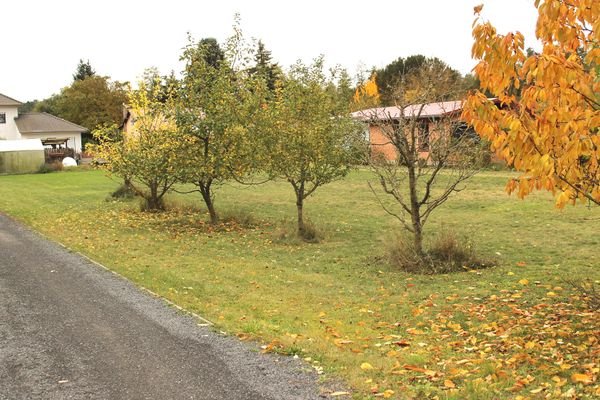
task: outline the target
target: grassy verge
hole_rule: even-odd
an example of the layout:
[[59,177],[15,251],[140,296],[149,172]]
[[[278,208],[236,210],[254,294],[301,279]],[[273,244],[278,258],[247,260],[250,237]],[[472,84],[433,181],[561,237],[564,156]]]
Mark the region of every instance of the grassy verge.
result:
[[470,235],[482,255],[496,257],[500,265],[489,270],[434,276],[409,275],[380,262],[385,242],[400,226],[379,207],[366,183],[372,177],[368,171],[357,171],[344,180],[322,188],[305,204],[308,217],[324,232],[324,240],[316,245],[281,239],[281,221],[293,220],[295,209],[291,187],[279,182],[251,188],[225,185],[217,193],[218,210],[233,217],[218,227],[209,226],[198,196],[172,196],[169,200],[179,206],[164,214],[139,213],[136,202],[105,201],[120,182],[108,179],[98,171],[0,177],[0,209],[40,231],[85,254],[168,299],[215,322],[219,328],[247,340],[260,340],[269,350],[302,356],[318,370],[343,377],[356,390],[355,397],[478,399],[522,398],[592,398],[600,393],[597,385],[599,346],[599,314],[587,308],[580,294],[565,284],[564,278],[600,280],[599,208],[569,207],[562,211],[554,210],[552,197],[540,193],[523,202],[507,196],[503,190],[508,172],[484,172],[469,182],[467,188],[433,215],[426,229],[452,228]]

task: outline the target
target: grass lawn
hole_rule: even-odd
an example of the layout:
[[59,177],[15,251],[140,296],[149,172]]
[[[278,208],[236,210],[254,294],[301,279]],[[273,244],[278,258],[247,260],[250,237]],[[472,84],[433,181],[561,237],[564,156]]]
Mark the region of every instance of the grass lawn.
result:
[[305,214],[324,231],[325,239],[316,245],[278,239],[282,221],[293,221],[295,208],[291,185],[279,182],[254,187],[224,186],[217,193],[216,206],[222,215],[252,216],[255,222],[251,228],[233,221],[212,228],[197,195],[172,195],[177,208],[162,214],[139,213],[136,201],[122,202],[106,201],[107,195],[120,184],[97,171],[88,171],[0,177],[0,210],[122,274],[133,281],[214,322],[217,328],[237,335],[243,340],[259,340],[270,350],[301,356],[326,377],[340,376],[354,389],[354,398],[414,398],[467,399],[536,398],[595,398],[599,396],[600,314],[590,310],[565,279],[600,279],[600,207],[577,206],[556,211],[551,195],[541,192],[522,201],[503,193],[509,172],[483,172],[467,183],[467,188],[436,211],[426,226],[426,234],[449,227],[469,235],[481,255],[498,259],[497,268],[436,276],[408,275],[381,261],[384,243],[400,226],[381,209],[367,185],[371,173],[360,170],[342,181],[321,188],[306,203]]

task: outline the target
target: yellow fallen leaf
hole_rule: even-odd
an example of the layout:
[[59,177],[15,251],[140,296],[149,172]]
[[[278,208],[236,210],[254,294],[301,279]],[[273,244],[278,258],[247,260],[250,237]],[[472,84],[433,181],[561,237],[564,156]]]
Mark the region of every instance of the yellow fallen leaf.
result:
[[365,362],[361,364],[360,368],[363,370],[373,370],[374,368],[370,363],[366,362]]
[[575,373],[571,375],[571,380],[576,383],[581,383],[588,384],[593,382],[592,377],[587,374]]
[[525,344],[525,349],[533,349],[536,345],[536,343],[531,341],[530,341]]
[[507,275],[511,276],[514,275],[514,272],[510,271],[512,272],[508,272]]
[[327,315],[326,314],[325,312],[320,312],[318,315],[319,318],[321,318]]
[[550,291],[549,293],[548,291],[546,295],[549,297],[555,297],[557,296],[555,292]]
[[528,279],[522,279],[518,281],[521,285],[528,285],[529,282]]
[[393,390],[389,389],[383,392],[383,396],[384,398],[388,398],[392,397],[395,392]]
[[530,389],[530,393],[535,394],[539,393],[545,389],[542,387],[538,388],[535,389],[531,390]]
[[456,388],[456,387],[455,383],[451,380],[450,379],[446,379],[444,382],[444,386],[447,388]]
[[412,315],[416,317],[417,316],[421,315],[424,311],[424,310],[420,308],[416,308],[412,310]]

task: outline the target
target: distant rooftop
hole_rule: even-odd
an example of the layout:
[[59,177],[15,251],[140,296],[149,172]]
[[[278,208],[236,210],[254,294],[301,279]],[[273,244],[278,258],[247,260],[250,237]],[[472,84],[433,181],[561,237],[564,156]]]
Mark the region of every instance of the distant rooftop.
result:
[[15,119],[16,125],[21,133],[42,133],[65,132],[72,132],[76,133],[87,132],[89,129],[73,123],[47,113],[39,112],[32,112],[30,113],[26,113],[20,114],[18,118]]
[[0,106],[18,106],[22,105],[22,103],[14,99],[0,93]]
[[409,118],[432,118],[439,117],[457,112],[461,110],[463,105],[463,101],[458,100],[452,101],[422,104],[415,104],[407,106],[403,109],[397,106],[373,108],[354,112],[352,114],[353,117],[364,121],[375,120],[389,120],[398,119],[402,117]]

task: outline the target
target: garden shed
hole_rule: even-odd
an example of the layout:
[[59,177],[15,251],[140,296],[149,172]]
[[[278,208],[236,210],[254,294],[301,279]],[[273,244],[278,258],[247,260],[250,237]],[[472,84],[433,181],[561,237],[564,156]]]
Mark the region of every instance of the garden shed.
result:
[[21,140],[0,140],[0,174],[12,174],[37,172],[45,161],[45,157],[44,148],[40,139],[23,139]]

